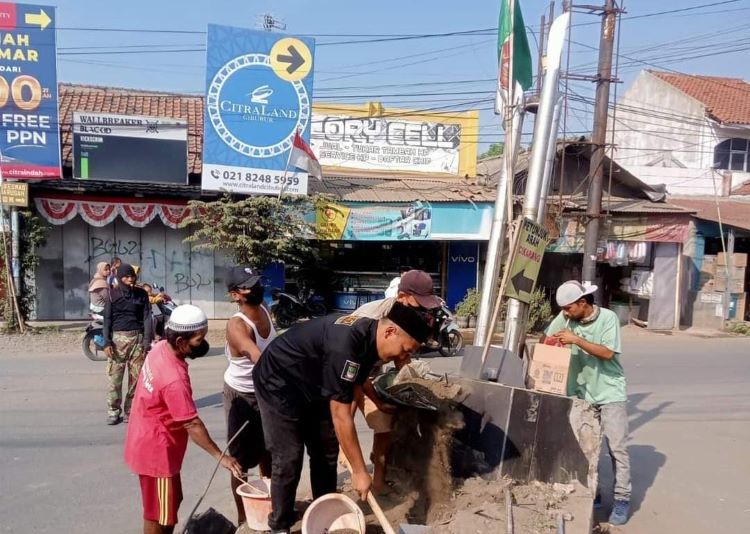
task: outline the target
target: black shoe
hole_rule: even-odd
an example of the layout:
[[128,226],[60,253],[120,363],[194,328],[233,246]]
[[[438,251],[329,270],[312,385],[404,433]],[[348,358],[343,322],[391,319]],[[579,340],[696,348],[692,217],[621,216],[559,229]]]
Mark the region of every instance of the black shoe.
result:
[[116,416],[108,416],[106,421],[108,426],[109,425],[115,425],[119,424],[122,420],[120,416]]

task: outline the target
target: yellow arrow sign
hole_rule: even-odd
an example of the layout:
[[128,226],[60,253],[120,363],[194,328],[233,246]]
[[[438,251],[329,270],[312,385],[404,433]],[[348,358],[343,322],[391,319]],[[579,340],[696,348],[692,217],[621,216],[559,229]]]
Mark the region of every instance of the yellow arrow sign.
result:
[[38,25],[42,31],[43,30],[46,29],[53,20],[46,14],[46,12],[41,8],[39,14],[31,13],[27,13],[25,16],[25,23],[31,25]]

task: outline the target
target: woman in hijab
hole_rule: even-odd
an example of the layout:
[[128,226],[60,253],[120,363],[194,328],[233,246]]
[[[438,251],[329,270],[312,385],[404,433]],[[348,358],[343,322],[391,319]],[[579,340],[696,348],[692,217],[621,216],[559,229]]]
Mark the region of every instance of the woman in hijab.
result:
[[90,297],[90,308],[92,312],[99,314],[103,312],[109,288],[109,285],[107,279],[110,274],[110,264],[105,262],[101,262],[97,264],[97,271],[91,281],[88,289]]

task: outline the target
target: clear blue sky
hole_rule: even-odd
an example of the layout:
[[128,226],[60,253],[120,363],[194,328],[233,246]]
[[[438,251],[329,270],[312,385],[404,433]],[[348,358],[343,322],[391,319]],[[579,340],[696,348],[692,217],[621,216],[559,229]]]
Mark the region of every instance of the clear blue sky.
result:
[[[487,101],[471,103],[491,98],[496,74],[495,35],[490,33],[378,43],[326,44],[363,38],[323,35],[362,34],[422,34],[495,28],[500,0],[412,0],[365,2],[346,0],[182,0],[132,0],[125,2],[94,0],[57,0],[59,81],[170,91],[199,93],[203,92],[205,56],[204,47],[206,24],[213,23],[257,28],[260,14],[270,12],[287,24],[287,33],[316,35],[315,99],[319,101],[360,102],[379,100],[392,107],[423,108],[442,106],[484,109],[481,116],[481,147],[502,140],[502,133]],[[620,40],[620,54],[682,72],[750,78],[750,46],[750,0],[717,3],[710,0],[634,0],[626,1]],[[574,12],[570,61],[572,73],[595,74],[596,50],[598,45],[599,17]],[[574,103],[568,117],[568,132],[588,131],[591,127],[591,107],[583,103]],[[525,22],[536,33],[540,17],[550,4],[544,0],[521,0]],[[621,92],[642,68],[656,68],[620,57]],[[591,83],[572,81],[570,88],[580,95],[593,96]],[[660,12],[708,4],[718,5],[660,16],[642,16]],[[150,33],[90,31],[104,28],[156,30]],[[168,46],[182,51],[150,53]],[[535,36],[530,35],[532,54],[536,54]],[[406,96],[410,93],[440,93],[435,95]],[[687,59],[704,53],[712,56]]]

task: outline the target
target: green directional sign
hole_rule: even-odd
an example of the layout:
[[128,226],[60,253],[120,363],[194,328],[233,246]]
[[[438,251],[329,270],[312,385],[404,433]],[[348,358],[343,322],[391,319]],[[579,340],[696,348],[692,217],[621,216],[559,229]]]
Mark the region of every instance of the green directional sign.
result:
[[506,296],[529,304],[537,281],[544,252],[548,242],[548,231],[543,227],[528,219],[521,219],[519,233],[514,252],[511,256],[512,260],[509,269],[509,276],[505,292]]

